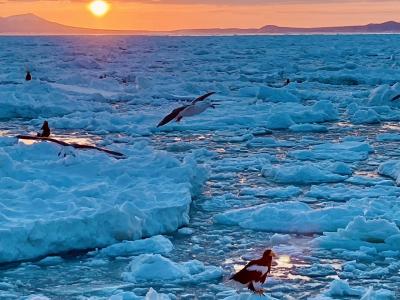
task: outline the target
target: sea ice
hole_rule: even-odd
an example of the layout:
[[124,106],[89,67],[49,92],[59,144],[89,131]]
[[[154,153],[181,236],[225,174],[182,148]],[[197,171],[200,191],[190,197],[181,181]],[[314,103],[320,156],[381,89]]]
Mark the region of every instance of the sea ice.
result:
[[299,268],[295,268],[292,272],[299,275],[311,277],[325,277],[331,275],[337,275],[337,271],[330,265],[326,265],[320,264],[315,263],[317,264],[314,264],[309,267]]
[[364,289],[362,288],[352,288],[347,281],[338,279],[331,282],[329,288],[326,293],[326,295],[334,297],[353,296],[361,296],[363,293]]
[[158,254],[144,254],[134,258],[127,267],[127,271],[122,274],[122,278],[127,281],[134,282],[144,282],[148,281],[153,282],[176,282],[197,283],[207,281],[213,281],[218,279],[222,276],[222,272],[221,268],[212,266],[205,266],[201,261],[196,260],[180,263],[176,263]]
[[51,253],[56,253],[76,249],[84,249],[107,246],[125,240],[131,240],[173,231],[188,223],[191,198],[197,191],[205,177],[204,169],[198,167],[193,159],[188,157],[183,163],[163,152],[157,152],[143,144],[138,143],[127,152],[128,158],[119,160],[95,151],[73,151],[66,157],[58,157],[61,147],[48,143],[36,143],[30,146],[20,143],[16,143],[0,148],[0,203],[3,208],[0,214],[0,237],[3,242],[0,251],[0,262],[6,262],[34,258]]
[[361,216],[358,216],[343,229],[340,229],[336,232],[326,232],[323,236],[319,237],[314,240],[314,245],[320,247],[330,249],[339,248],[351,250],[357,250],[363,247],[375,248],[379,251],[396,250],[400,250],[400,231],[396,224],[384,219],[378,219],[368,220]]
[[374,290],[373,287],[370,287],[361,298],[360,300],[395,300],[396,298],[395,292],[384,289],[382,289]]
[[381,142],[385,142],[400,141],[400,134],[394,133],[383,133],[376,136],[377,141]]
[[265,165],[262,171],[263,176],[277,183],[302,184],[322,183],[327,182],[331,182],[331,183],[343,181],[349,177],[340,175],[324,168],[321,165],[308,163],[303,164],[297,164],[299,165],[292,164],[277,166]]
[[314,209],[305,203],[294,201],[286,201],[288,202],[270,203],[247,208],[232,210],[218,214],[214,218],[214,222],[227,225],[239,225],[240,227],[271,232],[284,233],[321,233],[331,231],[335,231],[339,228],[344,228],[355,216],[362,215],[363,211],[361,208],[345,206],[333,207],[329,207],[321,209]]
[[363,142],[351,141],[347,141],[340,143],[327,143],[314,146],[309,150],[298,150],[290,152],[290,155],[295,158],[301,160],[333,160],[347,162],[353,162],[357,161],[366,160],[371,152],[373,151],[372,147],[368,144]]
[[350,119],[353,124],[373,124],[378,123],[381,121],[379,116],[374,109],[361,109],[359,110],[358,110],[352,115]]
[[134,256],[147,253],[158,254],[167,254],[173,250],[173,245],[170,240],[162,236],[158,235],[153,237],[141,240],[131,241],[125,241],[121,243],[117,243],[92,253],[97,255],[104,256],[114,257],[121,256]]
[[133,292],[120,292],[108,298],[108,300],[172,300],[169,295],[157,293],[153,288],[150,288],[146,295],[144,297],[138,296]]
[[380,164],[378,171],[379,174],[393,178],[396,182],[397,185],[400,185],[400,161],[398,160],[390,160]]
[[242,195],[253,195],[259,197],[281,198],[289,198],[298,196],[302,193],[302,189],[298,187],[294,186],[288,186],[286,187],[282,187],[266,189],[260,188],[245,188],[240,191],[241,196]]
[[386,105],[397,105],[398,101],[399,100],[395,101],[392,100],[396,97],[400,95],[400,83],[397,83],[392,86],[385,84],[378,87],[371,91],[369,98],[368,103],[370,106],[375,105],[375,106]]

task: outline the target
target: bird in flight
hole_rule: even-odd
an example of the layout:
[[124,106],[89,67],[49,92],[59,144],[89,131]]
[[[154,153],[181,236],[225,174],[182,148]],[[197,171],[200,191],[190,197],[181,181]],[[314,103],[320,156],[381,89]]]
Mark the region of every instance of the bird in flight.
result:
[[215,109],[215,104],[210,103],[207,99],[216,92],[211,92],[194,99],[190,104],[179,107],[175,109],[162,120],[156,127],[160,127],[165,125],[175,119],[177,123],[184,117],[188,117],[200,114],[206,110],[210,107]]

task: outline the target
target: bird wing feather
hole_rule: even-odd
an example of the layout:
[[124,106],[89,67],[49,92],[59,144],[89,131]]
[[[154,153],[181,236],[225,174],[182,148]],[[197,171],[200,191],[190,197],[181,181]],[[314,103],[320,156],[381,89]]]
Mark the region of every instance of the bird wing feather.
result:
[[257,263],[257,261],[250,261],[244,268],[232,276],[231,279],[232,279],[239,282],[243,284],[246,284],[252,281],[259,281],[263,274],[261,270],[258,270],[258,268],[254,268]]
[[232,279],[243,284],[246,284],[252,281],[259,281],[262,276],[262,272],[258,271],[249,271],[246,269],[242,269],[242,270],[232,276],[231,279]]
[[214,92],[210,92],[208,93],[203,95],[197,98],[191,102],[192,105],[196,103],[204,100],[214,94],[216,93]]
[[400,99],[400,94],[398,95],[394,97],[393,97],[391,101],[395,101]]
[[161,126],[165,125],[170,122],[177,117],[180,112],[185,109],[188,105],[186,105],[175,109],[169,114],[165,117],[163,119],[157,126],[157,127],[161,127]]

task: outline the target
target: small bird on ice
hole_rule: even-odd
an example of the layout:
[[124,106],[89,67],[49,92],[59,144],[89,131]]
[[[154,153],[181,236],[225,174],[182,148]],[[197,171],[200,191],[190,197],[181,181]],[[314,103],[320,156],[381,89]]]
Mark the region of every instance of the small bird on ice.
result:
[[42,132],[43,133],[38,133],[37,136],[40,137],[49,137],[51,132],[50,129],[48,122],[49,121],[44,121],[44,122],[41,128]]
[[28,66],[25,66],[26,70],[26,75],[25,79],[26,81],[30,81],[32,80],[32,76]]
[[271,249],[267,249],[263,254],[262,258],[255,260],[250,261],[244,268],[232,276],[230,279],[241,283],[246,285],[249,290],[256,294],[264,295],[264,291],[262,288],[262,284],[264,284],[269,273],[271,272],[272,258],[277,256]]
[[210,103],[206,99],[212,95],[216,93],[215,92],[211,92],[197,98],[190,103],[190,104],[179,107],[175,109],[162,120],[157,126],[158,127],[165,125],[175,119],[177,123],[178,122],[184,117],[188,117],[200,114],[206,110],[210,107],[215,109],[215,104]]
[[27,71],[25,79],[26,81],[30,81],[32,78],[30,71]]

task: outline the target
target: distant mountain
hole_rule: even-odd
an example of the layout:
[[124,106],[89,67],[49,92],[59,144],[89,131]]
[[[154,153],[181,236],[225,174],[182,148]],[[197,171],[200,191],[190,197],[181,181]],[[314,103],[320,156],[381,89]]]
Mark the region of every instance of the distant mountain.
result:
[[113,30],[91,29],[68,26],[46,20],[33,14],[24,14],[22,15],[18,15],[0,18],[0,34],[5,35],[61,35],[84,34],[145,34],[145,31],[125,31]]
[[261,28],[252,28],[246,29],[234,28],[220,29],[222,28],[200,29],[187,29],[168,31],[150,31],[128,30],[114,30],[92,29],[68,26],[46,20],[33,14],[26,14],[7,17],[0,17],[0,35],[74,35],[97,34],[124,35],[230,35],[241,34],[245,35],[254,34],[310,34],[349,33],[400,33],[400,23],[392,21],[379,24],[372,24],[356,26],[327,27],[307,28],[281,27],[273,25],[268,25]]
[[268,25],[259,29],[259,33],[269,33],[286,34],[290,33],[294,34],[299,33],[400,33],[400,23],[391,21],[383,23],[377,24],[372,24],[356,26],[325,27],[307,28],[302,28],[280,27],[272,25]]

